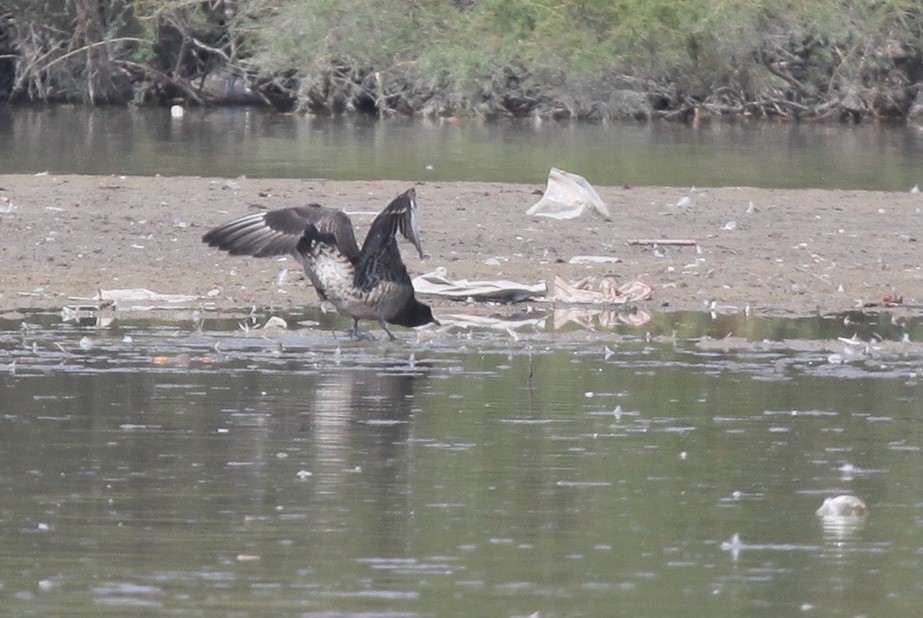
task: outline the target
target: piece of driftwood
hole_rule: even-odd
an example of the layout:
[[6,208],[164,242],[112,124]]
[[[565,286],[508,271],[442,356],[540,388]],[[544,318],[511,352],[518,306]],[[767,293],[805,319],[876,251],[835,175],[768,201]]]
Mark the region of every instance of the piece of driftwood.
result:
[[647,245],[651,246],[655,245],[666,246],[695,246],[698,244],[696,240],[690,239],[673,239],[662,238],[658,239],[630,239],[626,241],[626,244],[631,245]]

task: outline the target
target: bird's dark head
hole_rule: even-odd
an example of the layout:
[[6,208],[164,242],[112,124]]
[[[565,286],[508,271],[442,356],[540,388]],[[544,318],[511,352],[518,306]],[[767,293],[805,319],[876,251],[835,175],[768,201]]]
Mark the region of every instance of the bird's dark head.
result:
[[441,323],[434,317],[431,308],[427,305],[416,300],[412,299],[398,314],[388,321],[394,324],[407,327],[416,327],[431,323],[436,324],[438,327]]

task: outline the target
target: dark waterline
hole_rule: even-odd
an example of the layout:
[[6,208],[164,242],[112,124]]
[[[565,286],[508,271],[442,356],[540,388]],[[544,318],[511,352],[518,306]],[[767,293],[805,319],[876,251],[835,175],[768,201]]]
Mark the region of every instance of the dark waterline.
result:
[[0,169],[7,173],[53,173],[324,178],[350,180],[465,181],[543,183],[551,166],[579,173],[598,185],[744,186],[787,188],[829,188],[905,191],[922,181],[923,133],[917,126],[712,123],[697,127],[666,123],[597,125],[584,123],[445,121],[373,118],[358,116],[330,119],[278,114],[248,107],[189,111],[181,118],[171,118],[167,109],[84,108],[80,107],[16,108],[0,107]]

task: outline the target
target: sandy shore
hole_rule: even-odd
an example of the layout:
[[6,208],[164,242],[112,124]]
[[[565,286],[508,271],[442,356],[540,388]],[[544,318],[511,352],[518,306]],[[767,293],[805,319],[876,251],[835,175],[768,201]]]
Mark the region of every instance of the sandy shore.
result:
[[[558,274],[572,281],[590,275],[615,275],[620,283],[638,279],[653,286],[653,299],[637,304],[646,311],[719,308],[778,314],[830,313],[878,303],[888,296],[903,297],[902,312],[915,311],[923,278],[919,231],[923,222],[923,194],[742,188],[689,189],[646,187],[596,187],[613,212],[609,222],[592,212],[566,222],[524,215],[545,186],[489,183],[416,182],[425,257],[422,261],[404,244],[404,257],[412,276],[444,266],[452,278],[505,279],[526,283],[549,282]],[[0,311],[8,313],[23,308],[57,308],[73,303],[73,297],[91,297],[98,288],[145,288],[162,293],[193,295],[217,309],[262,306],[284,307],[317,302],[308,282],[294,277],[279,286],[278,276],[283,267],[298,271],[292,259],[233,258],[205,246],[199,239],[208,228],[259,208],[268,209],[314,202],[350,211],[360,239],[374,215],[412,182],[359,182],[283,179],[220,179],[189,177],[120,177],[0,175]],[[653,238],[694,239],[699,247],[665,247],[661,250],[626,244],[629,240]],[[571,264],[573,256],[619,257],[619,263]],[[437,311],[457,308],[455,301],[429,298]],[[683,196],[691,197],[691,205],[677,206]]]

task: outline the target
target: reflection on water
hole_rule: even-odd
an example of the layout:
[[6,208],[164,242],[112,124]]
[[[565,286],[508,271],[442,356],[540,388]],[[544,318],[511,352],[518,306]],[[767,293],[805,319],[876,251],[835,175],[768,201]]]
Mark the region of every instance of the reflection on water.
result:
[[624,185],[806,187],[905,191],[922,182],[918,163],[923,152],[923,133],[916,126],[854,126],[806,124],[709,124],[699,127],[663,123],[596,125],[581,123],[442,121],[352,117],[333,119],[279,114],[260,109],[230,108],[191,111],[179,119],[171,118],[168,109],[83,108],[67,106],[24,108],[0,106],[0,166],[7,173],[51,172],[93,174],[179,175],[410,180],[466,180],[543,183],[551,166],[577,172],[598,185]]
[[[354,616],[513,615],[636,615],[655,616],[700,615],[916,615],[920,554],[918,506],[920,349],[910,347],[879,359],[888,369],[863,363],[835,364],[809,345],[713,349],[692,326],[699,321],[723,332],[732,318],[699,314],[656,315],[646,327],[580,335],[524,329],[517,339],[485,329],[393,344],[342,341],[310,329],[261,336],[239,331],[235,319],[207,320],[203,326],[121,318],[105,330],[64,321],[55,313],[0,320],[0,388],[4,396],[0,419],[0,601],[9,616],[240,615]],[[824,498],[845,493],[861,496],[870,509],[861,526],[832,531],[814,514]],[[814,319],[814,332],[822,337],[852,337],[854,330],[840,318]],[[864,325],[893,343],[919,326],[881,321]],[[810,324],[778,320],[759,332],[804,333]]]

